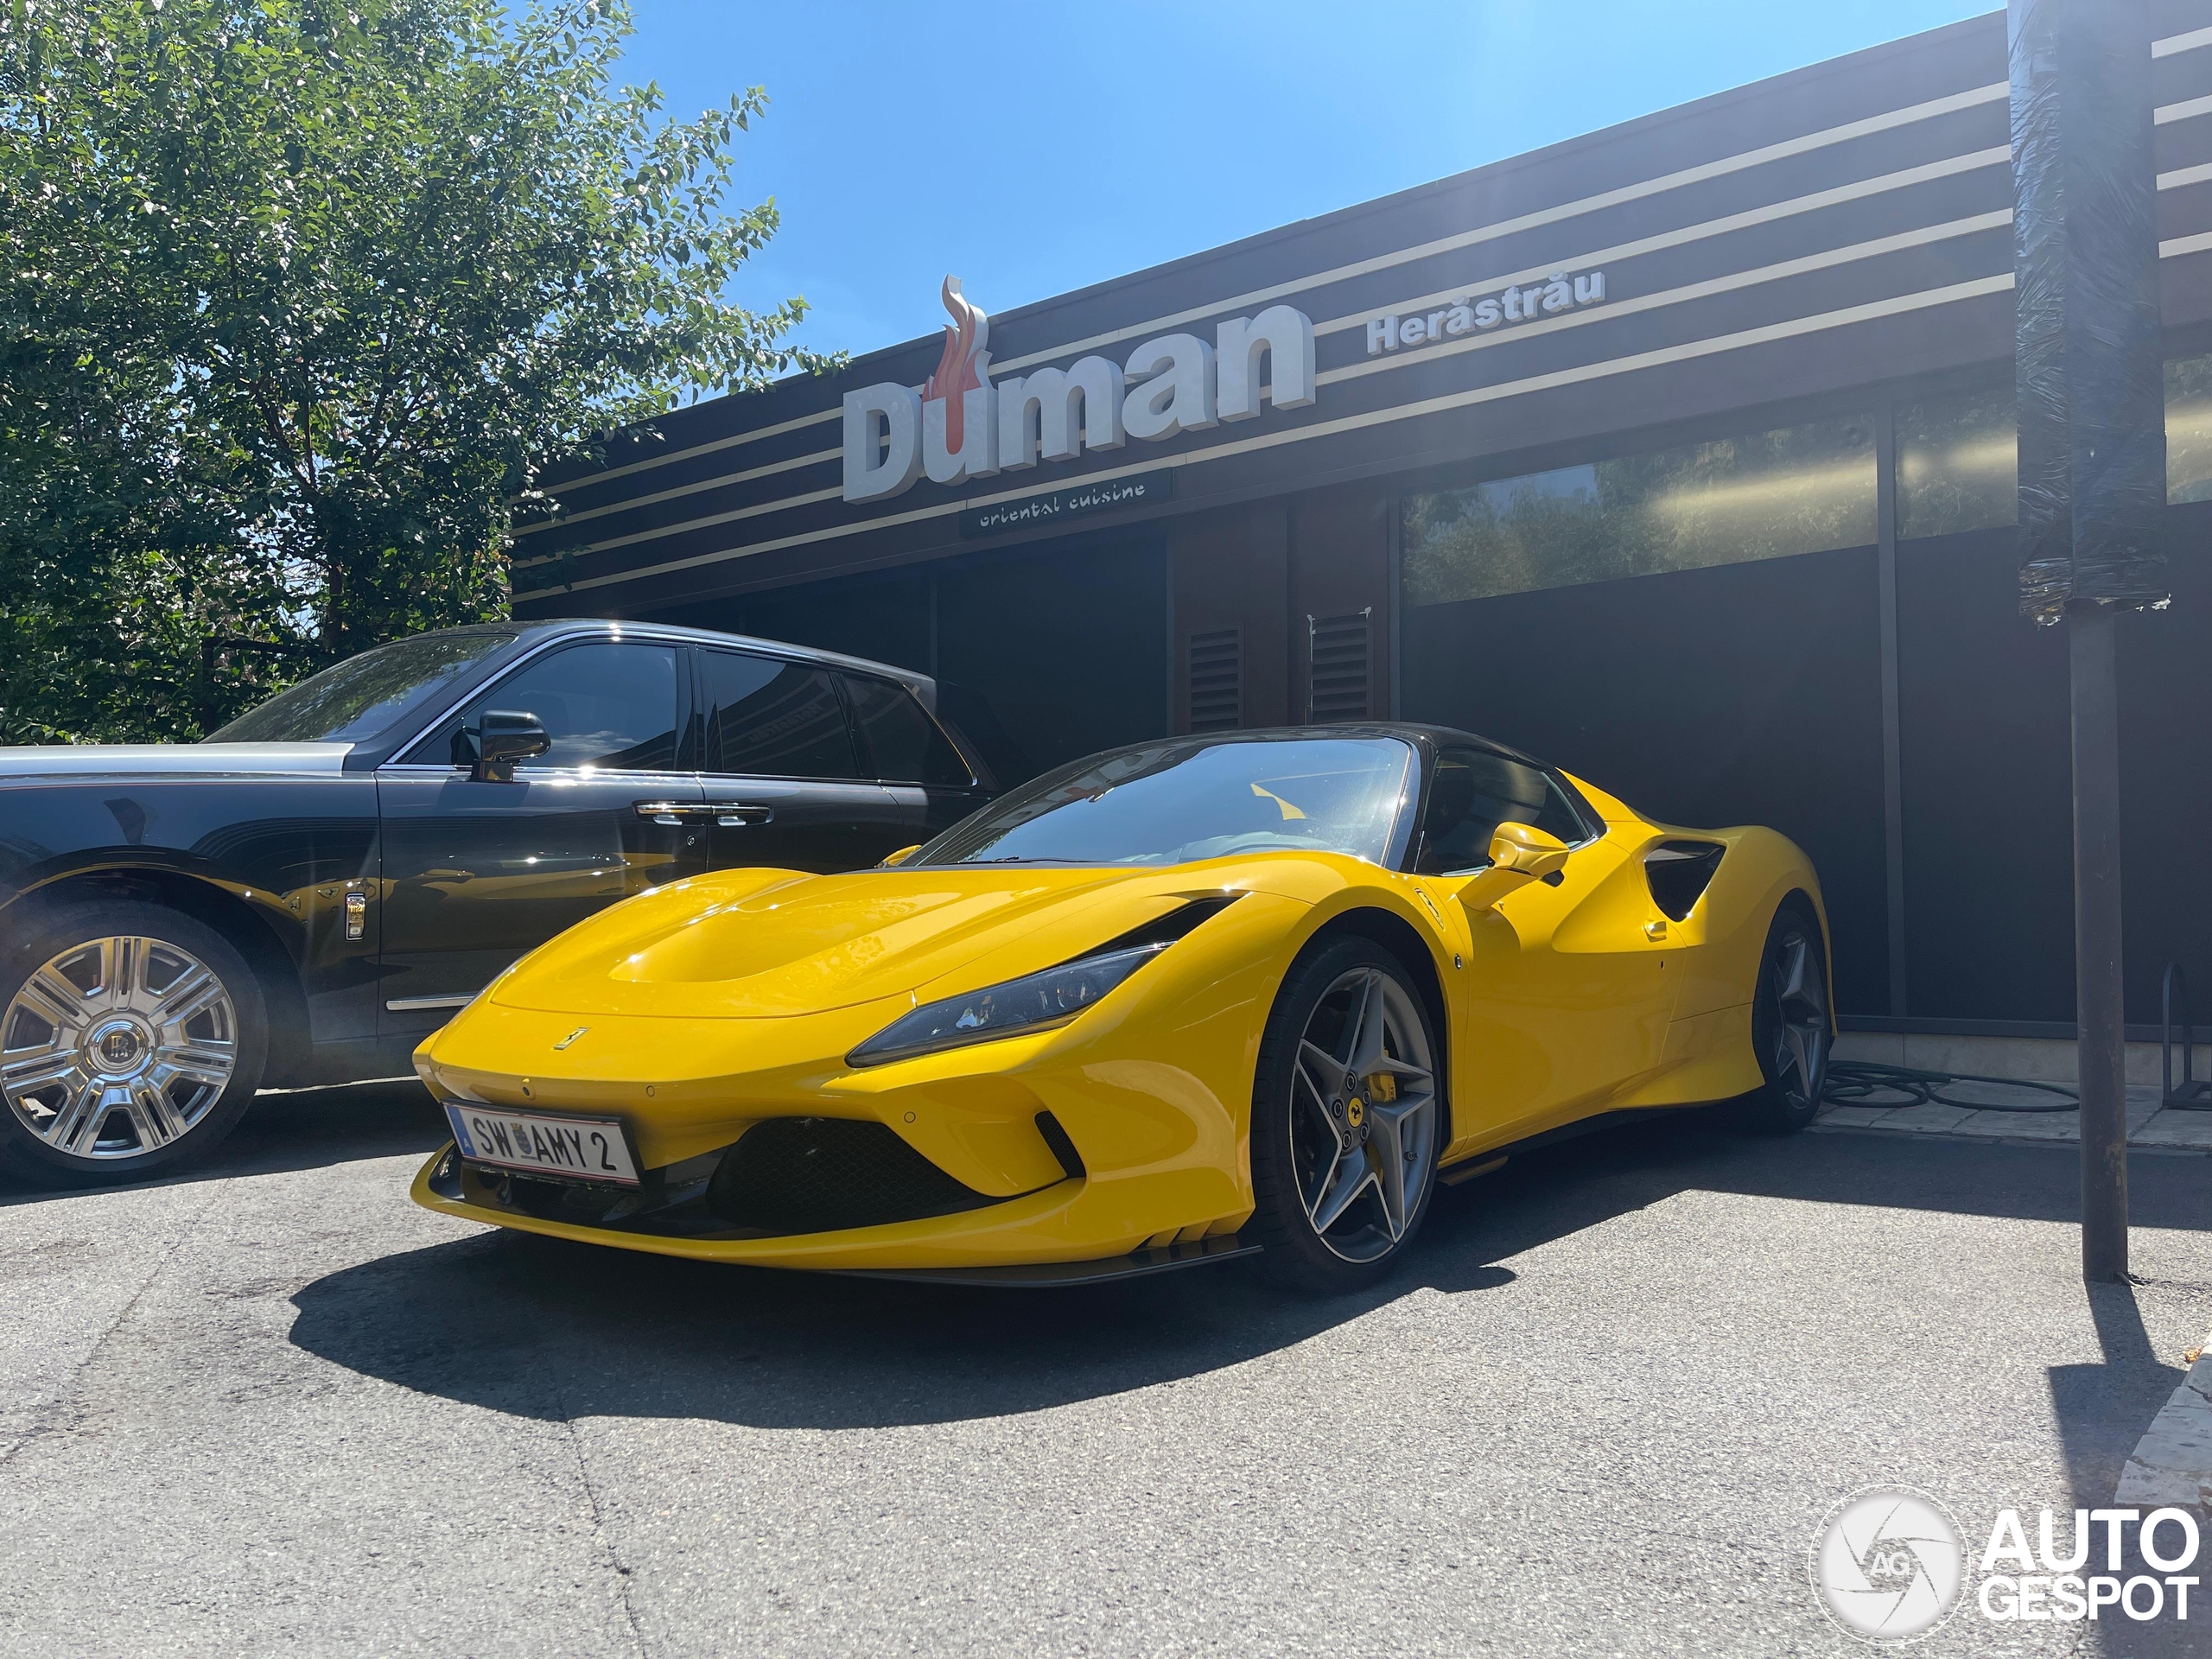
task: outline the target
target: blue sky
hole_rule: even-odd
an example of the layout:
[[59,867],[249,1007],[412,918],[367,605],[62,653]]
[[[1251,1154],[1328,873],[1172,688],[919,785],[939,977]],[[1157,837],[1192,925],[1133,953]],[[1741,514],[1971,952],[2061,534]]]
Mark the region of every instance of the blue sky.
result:
[[749,84],[766,86],[769,116],[741,142],[737,194],[778,200],[785,227],[737,289],[751,303],[803,294],[814,307],[798,339],[820,348],[864,351],[933,331],[944,321],[936,288],[948,270],[986,310],[1002,310],[1992,8],[1985,0],[1463,0],[1462,4],[1294,0],[1093,0],[1091,4],[806,0],[772,8],[725,0],[633,0],[639,21],[625,78],[660,83],[671,113],[689,116]]

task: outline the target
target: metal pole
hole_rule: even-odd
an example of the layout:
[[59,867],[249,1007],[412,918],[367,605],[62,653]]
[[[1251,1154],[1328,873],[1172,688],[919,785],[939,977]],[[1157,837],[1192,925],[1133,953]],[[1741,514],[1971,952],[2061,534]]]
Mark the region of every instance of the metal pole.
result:
[[2083,1274],[2090,1282],[2124,1278],[2128,1268],[2116,611],[2163,603],[2167,595],[2161,550],[2165,470],[2149,8],[2144,0],[2009,0],[2008,25],[2015,245],[2015,353],[2024,613],[2069,629],[2072,708],[2077,1057],[2081,1107]]
[[2078,599],[2068,606],[2072,711],[2078,1082],[2082,1149],[2082,1272],[2088,1281],[2125,1279],[2129,1265],[2122,936],[2116,611],[2113,606]]

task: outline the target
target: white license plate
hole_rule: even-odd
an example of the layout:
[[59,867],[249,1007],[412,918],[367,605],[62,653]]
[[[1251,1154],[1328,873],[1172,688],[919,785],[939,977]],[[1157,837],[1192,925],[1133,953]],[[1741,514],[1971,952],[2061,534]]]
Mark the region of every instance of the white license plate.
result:
[[641,1183],[621,1122],[616,1120],[536,1114],[450,1101],[443,1103],[461,1157],[467,1161],[569,1179],[637,1187]]

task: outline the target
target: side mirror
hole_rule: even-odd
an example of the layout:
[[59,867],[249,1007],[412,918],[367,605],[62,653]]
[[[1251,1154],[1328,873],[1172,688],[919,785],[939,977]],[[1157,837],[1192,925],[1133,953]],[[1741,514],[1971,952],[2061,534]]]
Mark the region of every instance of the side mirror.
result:
[[1515,823],[1502,823],[1492,836],[1490,866],[1471,874],[1456,894],[1460,904],[1471,912],[1483,911],[1534,880],[1553,877],[1564,868],[1572,850],[1556,836],[1533,826]]
[[920,849],[920,842],[895,850],[881,860],[878,868],[890,868],[901,865]]
[[481,717],[478,740],[478,755],[470,774],[474,780],[512,784],[516,763],[547,753],[551,747],[550,736],[534,712],[486,710]]
[[1555,836],[1530,825],[1510,822],[1500,824],[1492,839],[1491,849],[1491,867],[1539,880],[1561,870],[1569,857],[1569,848]]

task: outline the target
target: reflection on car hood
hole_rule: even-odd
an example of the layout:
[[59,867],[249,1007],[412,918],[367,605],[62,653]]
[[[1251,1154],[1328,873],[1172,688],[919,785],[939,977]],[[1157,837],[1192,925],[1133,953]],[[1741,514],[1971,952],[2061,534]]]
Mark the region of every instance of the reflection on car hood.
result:
[[495,1003],[544,1011],[687,1017],[775,1017],[822,1012],[918,989],[991,951],[1003,952],[1007,976],[1042,967],[1105,941],[1179,903],[1182,890],[1220,887],[1223,876],[1189,867],[1168,870],[1023,868],[874,871],[827,877],[746,870],[685,881],[620,906],[537,950],[490,990]]
[[61,745],[43,747],[0,747],[0,782],[39,779],[96,776],[327,775],[340,772],[352,746],[346,743],[306,742],[254,744]]

